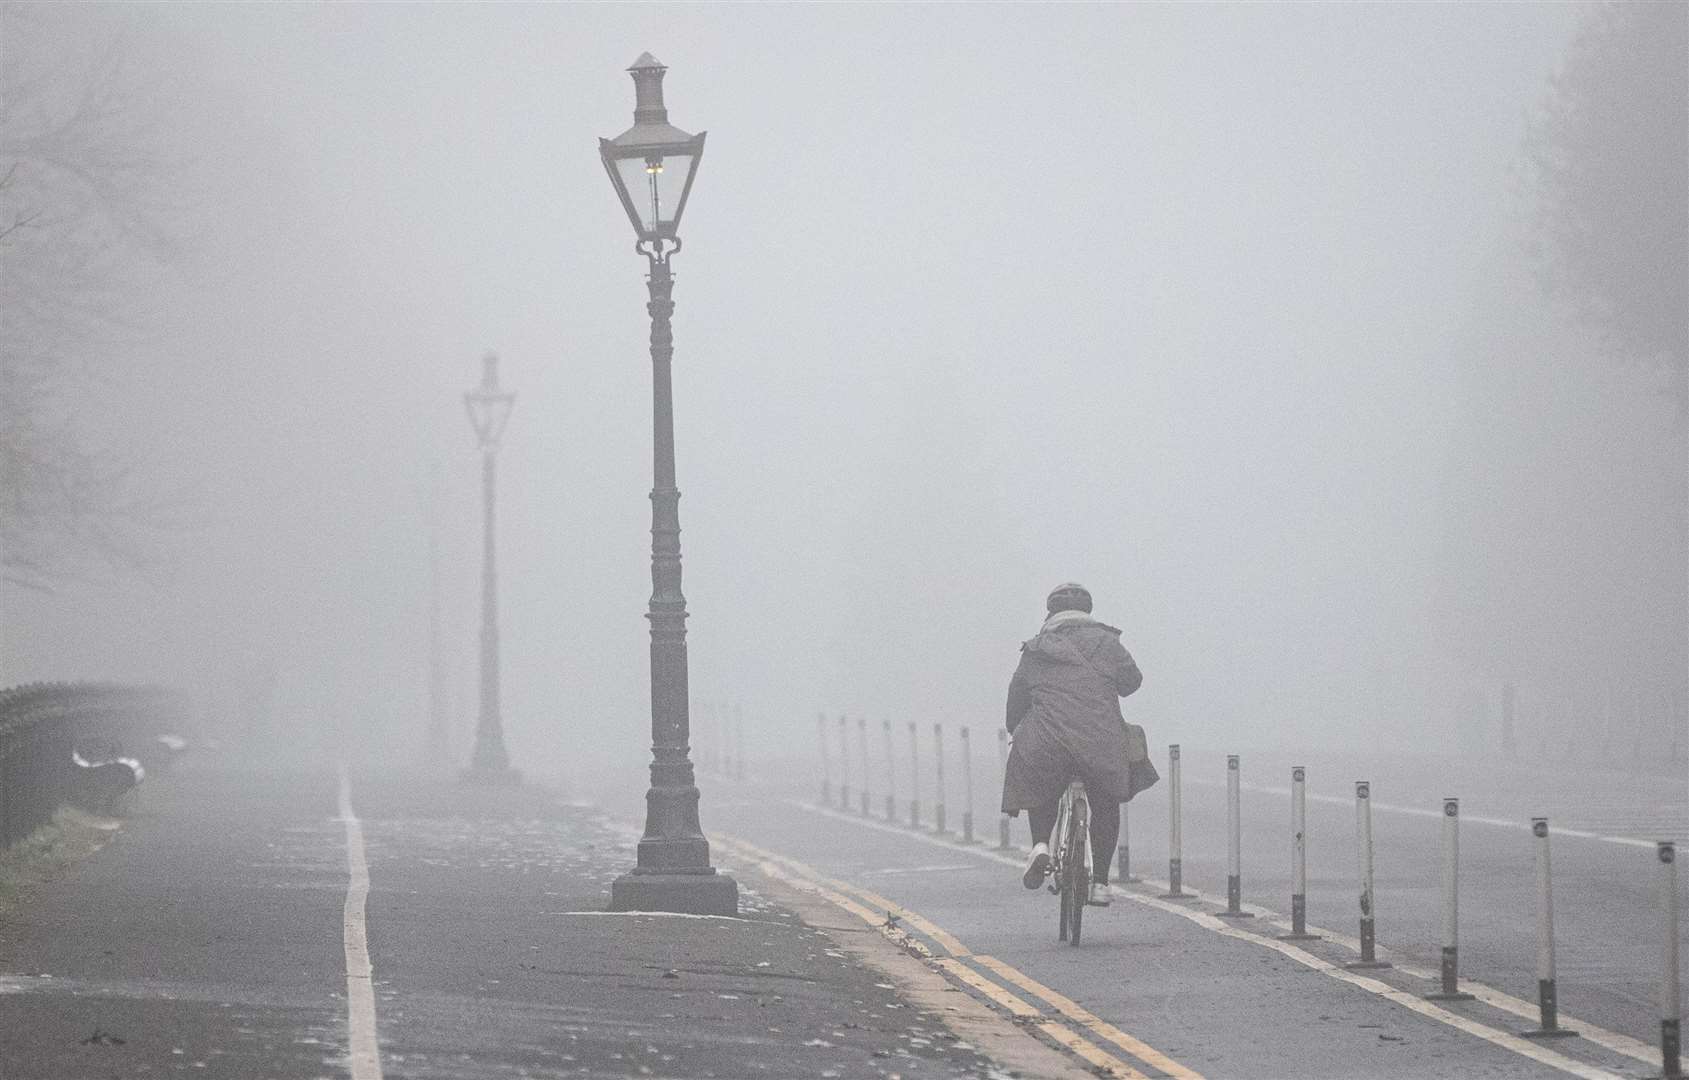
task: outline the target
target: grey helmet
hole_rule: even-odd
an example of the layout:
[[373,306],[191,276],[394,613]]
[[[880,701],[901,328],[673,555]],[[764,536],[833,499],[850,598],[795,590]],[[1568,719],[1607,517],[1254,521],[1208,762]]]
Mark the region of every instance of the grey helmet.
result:
[[1093,607],[1092,597],[1088,589],[1081,585],[1073,582],[1066,582],[1058,586],[1049,593],[1046,600],[1046,610],[1050,615],[1063,611],[1074,610],[1090,613]]

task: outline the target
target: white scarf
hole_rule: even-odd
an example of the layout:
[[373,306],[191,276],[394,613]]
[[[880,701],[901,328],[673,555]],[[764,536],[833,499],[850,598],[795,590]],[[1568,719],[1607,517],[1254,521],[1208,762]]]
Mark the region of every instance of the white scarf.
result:
[[1047,632],[1059,627],[1075,623],[1094,623],[1095,621],[1089,613],[1077,610],[1067,610],[1051,614],[1042,626],[1040,632]]

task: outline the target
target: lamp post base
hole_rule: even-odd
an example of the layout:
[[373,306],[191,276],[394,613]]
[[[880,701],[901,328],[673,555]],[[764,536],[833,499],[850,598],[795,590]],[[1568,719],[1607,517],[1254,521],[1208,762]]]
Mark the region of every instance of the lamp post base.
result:
[[737,916],[737,886],[735,880],[712,869],[699,873],[642,873],[636,870],[620,876],[613,882],[609,911],[643,911],[706,915]]
[[462,770],[459,775],[460,782],[468,786],[485,787],[516,787],[522,784],[522,776],[520,771],[509,767],[497,768],[471,766]]

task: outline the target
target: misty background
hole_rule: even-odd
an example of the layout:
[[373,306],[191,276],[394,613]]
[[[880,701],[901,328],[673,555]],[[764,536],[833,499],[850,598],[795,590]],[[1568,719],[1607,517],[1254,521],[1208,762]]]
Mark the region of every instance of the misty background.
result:
[[[7,351],[0,685],[73,677],[167,682],[194,690],[208,728],[227,737],[420,753],[429,711],[431,581],[438,580],[446,682],[460,760],[474,721],[480,464],[461,400],[490,348],[517,400],[498,462],[505,735],[515,765],[540,772],[606,759],[643,764],[648,740],[650,385],[643,263],[598,159],[596,139],[627,127],[634,99],[625,68],[645,49],[665,62],[671,120],[710,134],[675,261],[676,417],[693,703],[742,702],[755,749],[812,736],[815,711],[996,726],[1019,641],[1035,633],[1051,585],[1083,581],[1147,675],[1125,711],[1152,739],[1493,750],[1504,684],[1516,684],[1526,750],[1657,763],[1689,734],[1689,427],[1684,414],[1685,12],[1638,31],[1608,8],[1566,5],[8,5],[0,11],[5,120],[0,255],[0,335]],[[1556,206],[1539,164],[1563,154],[1579,87],[1612,86],[1636,98],[1593,123],[1658,156],[1586,155],[1610,169],[1598,182],[1653,247],[1627,246],[1666,346],[1633,347],[1556,272]],[[84,454],[100,479],[75,500],[48,474]]]

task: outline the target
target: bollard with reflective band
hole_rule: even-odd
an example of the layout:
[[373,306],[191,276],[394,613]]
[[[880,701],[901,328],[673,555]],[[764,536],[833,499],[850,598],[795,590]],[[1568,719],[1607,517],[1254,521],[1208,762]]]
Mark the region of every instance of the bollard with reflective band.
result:
[[732,775],[732,748],[730,738],[731,723],[727,705],[718,702],[712,709],[712,741],[714,745],[712,756],[713,770],[716,775],[725,779]]
[[1169,744],[1169,892],[1161,896],[1165,899],[1195,899],[1193,894],[1185,893],[1182,889],[1182,842],[1180,748],[1178,744]]
[[896,788],[895,779],[896,775],[891,721],[887,718],[882,722],[887,770],[887,793],[885,799],[885,817],[888,822],[896,823]]
[[934,806],[935,818],[934,832],[944,833],[946,824],[944,758],[942,727],[941,723],[934,723],[933,730],[935,743],[936,783]]
[[863,817],[870,817],[870,795],[869,788],[870,764],[869,759],[867,730],[865,717],[859,717],[857,721],[859,747],[862,766],[862,789],[860,793],[860,812]]
[[1370,781],[1357,781],[1355,785],[1356,795],[1356,835],[1358,866],[1360,882],[1360,961],[1345,964],[1345,968],[1362,970],[1390,968],[1391,963],[1377,960],[1375,953],[1375,919],[1373,846],[1370,789]]
[[1540,1027],[1521,1033],[1529,1038],[1571,1037],[1578,1033],[1558,1026],[1550,861],[1549,854],[1549,831],[1547,818],[1532,818],[1532,832],[1536,840],[1536,873],[1538,889],[1538,949],[1537,970],[1539,997]]
[[1141,879],[1131,874],[1130,865],[1130,853],[1129,802],[1119,803],[1120,824],[1119,841],[1117,848],[1117,860],[1116,881],[1123,884],[1132,883],[1139,883]]
[[[999,820],[999,835],[998,850],[1007,850],[1011,848],[1010,827],[1010,817],[1005,813],[1000,813]],[[1008,756],[1008,734],[1006,730],[998,729],[998,742],[1000,773],[1006,780],[1006,775]]]
[[1441,1001],[1470,1000],[1472,995],[1458,990],[1458,874],[1459,852],[1459,804],[1457,798],[1447,797],[1443,804],[1443,860],[1442,881],[1443,902],[1441,968],[1440,990],[1426,995],[1428,999]]
[[970,732],[968,727],[962,725],[960,732],[964,789],[964,798],[962,815],[963,843],[970,844],[974,842],[973,825],[973,797]]
[[823,805],[831,805],[831,774],[826,725],[826,718],[824,714],[818,714],[818,728],[823,772],[821,801]]
[[1321,936],[1306,932],[1306,855],[1305,766],[1292,766],[1291,817],[1292,892],[1291,901],[1292,928],[1290,933],[1277,936],[1282,940],[1318,940]]
[[1224,911],[1217,913],[1220,917],[1237,919],[1252,918],[1252,914],[1241,910],[1241,821],[1239,756],[1227,755],[1227,801],[1228,857],[1227,906]]
[[841,766],[839,789],[839,809],[848,811],[851,803],[850,792],[849,769],[848,725],[846,716],[841,714],[837,720],[839,753]]
[[920,828],[920,814],[917,723],[910,720],[908,728],[911,757],[911,794],[909,823],[912,828]]
[[1657,845],[1657,857],[1661,867],[1661,895],[1665,940],[1662,955],[1661,1030],[1662,1080],[1678,1080],[1684,1075],[1681,1066],[1681,1003],[1679,979],[1679,953],[1678,888],[1674,841],[1659,841]]

